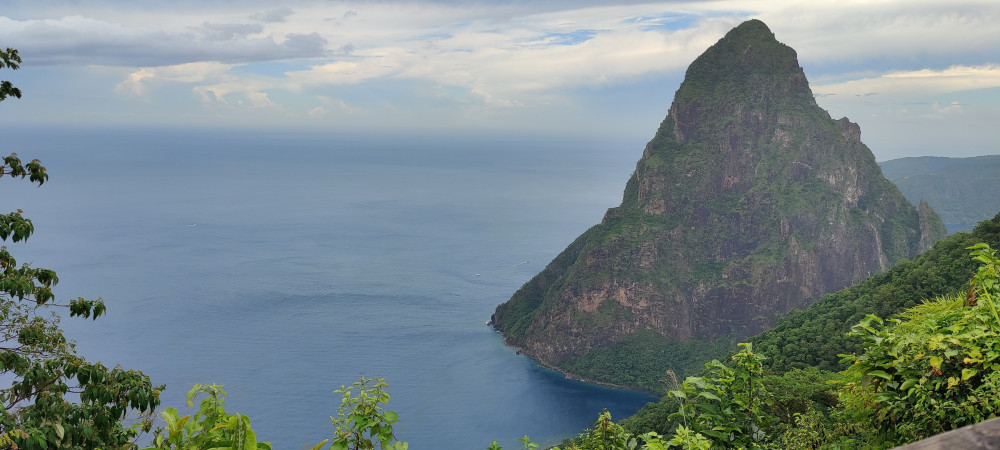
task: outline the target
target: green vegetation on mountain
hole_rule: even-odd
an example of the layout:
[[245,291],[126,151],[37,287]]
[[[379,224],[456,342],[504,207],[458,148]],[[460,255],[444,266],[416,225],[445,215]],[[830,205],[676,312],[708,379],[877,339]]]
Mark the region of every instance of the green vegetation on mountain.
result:
[[846,336],[852,326],[869,314],[885,317],[890,317],[925,300],[965,292],[970,278],[975,272],[975,263],[966,257],[968,247],[979,241],[1000,248],[1000,213],[991,220],[981,222],[971,233],[957,233],[936,244],[933,248],[914,259],[901,261],[891,269],[859,284],[826,296],[803,311],[792,312],[772,329],[751,339],[760,353],[768,358],[766,364],[773,370],[787,370],[793,368],[817,367],[824,370],[841,370],[845,368],[838,355],[853,352],[861,342],[859,338]]
[[601,223],[588,230],[497,309],[491,321],[509,343],[545,364],[583,378],[663,392],[666,369],[683,376],[697,370],[705,356],[721,357],[739,340],[771,328],[781,316],[829,293],[861,281],[927,249],[946,234],[940,220],[928,206],[918,210],[884,177],[867,147],[860,140],[860,128],[846,119],[834,120],[816,104],[794,50],[777,41],[764,23],[753,19],[732,30],[691,64],[665,119],[643,153],[625,187],[621,206],[609,209]]
[[[969,246],[981,242],[1000,248],[1000,213],[991,220],[983,221],[970,233],[956,233],[939,242],[931,249],[912,260],[903,260],[891,269],[859,284],[825,296],[802,311],[793,311],[772,329],[750,339],[757,353],[764,358],[762,363],[770,380],[769,385],[781,385],[784,392],[795,386],[814,386],[789,396],[779,403],[787,405],[790,398],[812,398],[819,409],[826,409],[836,402],[824,397],[830,395],[829,388],[821,389],[832,374],[847,367],[840,355],[853,353],[864,343],[860,336],[848,335],[853,326],[871,314],[884,318],[890,318],[928,299],[951,296],[967,292],[970,278],[976,273],[976,263],[967,256]],[[667,418],[679,408],[675,399],[665,397],[658,402],[652,403],[621,423],[630,432],[653,431],[668,434],[677,424]],[[804,405],[799,405],[790,412],[805,413]],[[790,417],[787,413],[778,416]],[[707,354],[707,359],[715,355]]]
[[968,231],[979,221],[987,219],[1000,210],[1000,183],[995,182],[1000,178],[1000,155],[992,155],[966,158],[926,157],[911,157],[892,160],[880,163],[884,175],[896,185],[911,203],[916,205],[924,199],[940,215],[949,232]]

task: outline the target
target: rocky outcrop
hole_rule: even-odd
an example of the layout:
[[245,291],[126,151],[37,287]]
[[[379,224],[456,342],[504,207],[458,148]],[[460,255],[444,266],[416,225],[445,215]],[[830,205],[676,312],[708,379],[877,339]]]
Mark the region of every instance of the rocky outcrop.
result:
[[546,364],[556,366],[621,342],[628,336],[646,329],[675,342],[724,336],[744,337],[764,331],[787,311],[884,270],[901,258],[912,257],[944,236],[940,220],[924,203],[919,213],[881,173],[870,150],[862,143],[860,126],[846,119],[834,120],[816,104],[794,50],[778,42],[764,23],[754,20],[738,26],[691,64],[665,119],[645,149],[625,189],[622,204],[607,211],[601,223],[587,231],[540,273],[497,309],[492,321],[509,342]]

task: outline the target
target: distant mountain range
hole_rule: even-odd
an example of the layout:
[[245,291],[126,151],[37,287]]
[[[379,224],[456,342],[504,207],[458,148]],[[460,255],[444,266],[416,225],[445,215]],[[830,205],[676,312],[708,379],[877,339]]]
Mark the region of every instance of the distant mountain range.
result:
[[939,214],[949,233],[971,230],[978,222],[991,218],[1000,210],[1000,155],[964,158],[928,157],[911,157],[892,160],[879,163],[885,177],[893,182],[910,202],[917,206],[922,198]]

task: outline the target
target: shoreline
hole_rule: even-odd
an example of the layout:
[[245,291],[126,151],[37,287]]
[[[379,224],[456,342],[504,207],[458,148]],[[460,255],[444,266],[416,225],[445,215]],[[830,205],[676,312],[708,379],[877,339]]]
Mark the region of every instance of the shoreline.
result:
[[595,385],[616,389],[642,393],[659,399],[664,395],[638,387],[623,385],[591,379],[578,375],[543,361],[534,356],[525,349],[519,346],[512,344],[506,336],[490,324],[490,325],[496,332],[501,334],[504,346],[514,349],[518,355],[522,355],[528,357],[541,367],[560,373],[567,379]]

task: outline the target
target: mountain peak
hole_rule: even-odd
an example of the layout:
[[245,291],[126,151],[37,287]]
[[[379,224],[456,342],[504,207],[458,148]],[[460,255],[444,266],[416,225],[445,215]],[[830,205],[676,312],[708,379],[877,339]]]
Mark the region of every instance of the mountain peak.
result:
[[697,344],[753,335],[769,327],[790,310],[884,270],[900,258],[911,258],[944,235],[939,219],[928,209],[921,215],[883,175],[869,149],[860,141],[860,127],[846,119],[835,121],[816,104],[794,50],[778,41],[763,22],[751,19],[732,30],[692,62],[664,121],[645,149],[626,187],[621,205],[608,211],[601,223],[586,232],[495,312],[494,323],[509,341],[543,362],[595,379],[621,354],[670,351],[660,362],[662,369],[684,369],[681,356],[699,353]]
[[675,98],[678,110],[687,111],[692,101],[702,104],[721,100],[747,102],[769,101],[774,98],[786,99],[795,102],[815,103],[804,74],[798,63],[796,52],[791,48],[777,41],[773,33],[761,20],[749,20],[732,30],[695,60],[689,67]]

